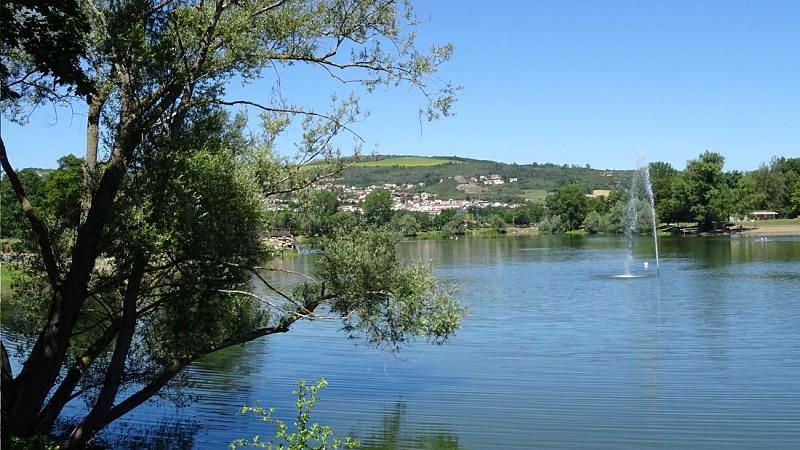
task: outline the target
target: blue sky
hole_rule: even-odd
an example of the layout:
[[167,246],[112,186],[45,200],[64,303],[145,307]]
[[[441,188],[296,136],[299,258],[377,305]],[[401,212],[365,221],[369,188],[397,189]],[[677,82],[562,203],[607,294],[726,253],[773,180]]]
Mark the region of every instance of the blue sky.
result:
[[[546,162],[618,169],[635,168],[638,151],[644,151],[650,161],[665,161],[680,169],[707,149],[726,157],[726,170],[754,170],[774,156],[800,157],[800,1],[646,1],[574,0],[489,2],[428,0],[414,2],[417,14],[426,20],[418,30],[419,44],[451,42],[456,46],[455,59],[443,68],[440,76],[464,87],[455,106],[456,116],[422,124],[416,112],[424,102],[419,93],[406,87],[376,92],[363,102],[372,115],[354,127],[370,150],[377,146],[378,153],[457,156],[517,163]],[[53,167],[58,156],[71,152],[82,154],[84,126],[83,108],[77,105],[72,112],[42,108],[22,130],[4,120],[2,132],[13,166]],[[302,69],[292,77],[284,76],[282,83],[289,99],[313,105],[326,103],[331,85]],[[247,95],[263,98],[267,83],[248,86]],[[340,96],[348,94],[348,87],[332,86]]]

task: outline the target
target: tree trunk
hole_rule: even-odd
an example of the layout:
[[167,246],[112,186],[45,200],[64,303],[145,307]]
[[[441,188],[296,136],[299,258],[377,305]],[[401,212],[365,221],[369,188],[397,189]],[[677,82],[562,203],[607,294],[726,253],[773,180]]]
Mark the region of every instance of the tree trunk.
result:
[[89,100],[89,107],[87,120],[86,145],[86,150],[83,171],[83,190],[81,204],[80,224],[85,223],[91,203],[93,182],[96,176],[97,160],[100,133],[99,129],[101,112],[105,102],[104,94],[98,94]]
[[136,328],[137,314],[136,308],[141,284],[147,262],[146,258],[140,256],[134,263],[123,301],[123,307],[120,330],[117,336],[115,348],[110,362],[107,368],[103,386],[93,408],[80,424],[76,426],[61,447],[65,449],[76,448],[83,448],[105,424],[105,417],[113,405],[124,375],[128,355]]
[[74,307],[75,303],[81,304],[83,299],[77,298],[68,291],[66,286],[62,285],[53,293],[51,313],[45,326],[35,344],[19,375],[12,382],[13,399],[13,407],[4,430],[13,435],[28,436],[33,432],[35,421],[48,394],[57,378],[66,355],[69,340],[73,327],[77,320],[80,307]]
[[[57,378],[64,363],[72,332],[87,294],[87,287],[97,258],[101,251],[101,238],[118,191],[126,172],[126,162],[137,143],[131,119],[122,118],[117,130],[118,139],[84,223],[80,225],[73,250],[70,269],[64,280],[60,281],[50,245],[48,231],[29,206],[22,190],[16,189],[20,201],[39,239],[53,292],[48,319],[20,373],[8,387],[4,387],[3,395],[12,395],[13,406],[4,416],[8,422],[3,427],[4,435],[28,436],[34,431],[36,420]],[[8,163],[4,144],[0,148],[0,155],[4,169],[11,179],[13,170]]]

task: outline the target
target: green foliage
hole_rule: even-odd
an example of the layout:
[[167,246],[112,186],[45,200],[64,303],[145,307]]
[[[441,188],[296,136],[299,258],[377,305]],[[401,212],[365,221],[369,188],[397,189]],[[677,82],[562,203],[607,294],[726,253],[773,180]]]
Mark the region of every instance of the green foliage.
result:
[[[382,228],[338,229],[332,236],[324,240],[324,251],[317,265],[317,277],[322,281],[323,297],[330,297],[329,303],[330,311],[344,320],[344,330],[354,337],[363,336],[368,344],[385,347],[398,352],[403,344],[417,337],[421,337],[434,344],[441,344],[459,328],[461,321],[466,314],[466,308],[453,299],[453,288],[444,289],[438,284],[429,266],[424,264],[405,264],[398,259],[396,247],[400,239],[400,235]],[[318,292],[307,287],[296,295],[311,301]]]
[[[0,208],[0,238],[14,238],[18,239],[24,237],[29,231],[29,225],[28,220],[23,214],[10,182],[7,176],[3,176],[0,182],[0,196],[2,196]],[[23,169],[18,174],[20,181],[27,194],[30,201],[34,204],[40,204],[41,200],[44,195],[44,180],[34,169]]]
[[591,234],[596,234],[604,229],[602,217],[597,211],[591,211],[586,217],[583,222],[582,226],[584,230]]
[[714,224],[727,221],[729,216],[733,209],[733,199],[731,189],[726,183],[723,171],[724,159],[720,154],[707,151],[697,159],[688,162],[685,175],[689,191],[690,210],[694,219],[700,224],[700,228],[706,230],[712,229]]
[[11,286],[20,275],[20,273],[5,262],[0,265],[0,293],[4,298],[8,298],[6,296],[9,292]]
[[798,214],[799,211],[800,213],[800,183],[798,183],[791,197],[791,204],[794,214]]
[[76,227],[80,218],[80,204],[83,187],[83,159],[72,155],[68,155],[58,159],[58,168],[48,174],[44,182],[44,197],[41,203],[43,207],[55,221],[62,222],[64,224],[54,224],[54,228]]
[[539,224],[539,229],[540,233],[548,234],[559,234],[567,231],[563,222],[560,215],[555,215],[543,218]]
[[456,219],[457,214],[455,209],[443,209],[434,219],[434,226],[439,229],[441,229],[448,223]]
[[443,224],[440,230],[443,238],[451,238],[460,235],[464,234],[464,230],[462,224],[460,220],[452,220]]
[[75,88],[82,95],[92,92],[92,87],[80,64],[81,57],[86,53],[86,39],[90,25],[78,0],[5,0],[0,11],[0,46],[3,56],[0,66],[0,100],[11,117],[21,122],[27,121],[27,117],[23,113],[24,99],[35,104],[47,99],[57,99],[59,91],[46,83],[40,84],[36,72],[51,77],[55,87]]
[[685,212],[682,211],[682,202],[677,197],[682,179],[680,173],[668,163],[664,162],[654,162],[649,165],[649,169],[653,192],[656,213],[660,220],[667,223],[679,221],[685,219]]
[[603,231],[610,233],[614,233],[621,234],[626,232],[626,218],[627,214],[626,207],[626,202],[622,201],[618,201],[612,206],[604,217],[604,227]]
[[552,215],[560,216],[565,231],[577,230],[583,222],[588,211],[588,199],[578,185],[572,184],[563,188],[547,199],[547,206]]
[[315,381],[311,386],[307,385],[305,380],[298,380],[299,389],[293,392],[298,397],[295,406],[298,415],[294,425],[296,429],[290,432],[289,427],[286,423],[278,419],[273,418],[274,408],[267,410],[257,405],[250,407],[246,406],[241,409],[241,413],[254,412],[261,415],[261,420],[272,425],[276,428],[275,436],[268,441],[264,441],[257,435],[251,440],[239,439],[231,443],[229,448],[233,450],[244,447],[252,447],[269,449],[304,450],[351,449],[359,447],[359,442],[351,437],[345,439],[331,438],[333,431],[330,427],[311,422],[311,412],[319,399],[317,395],[319,391],[327,386],[327,380],[323,378]]
[[653,217],[651,208],[649,202],[643,199],[637,199],[635,203],[635,229],[634,231],[640,234],[653,234]]
[[390,192],[386,189],[380,188],[371,191],[365,198],[362,205],[363,211],[363,220],[369,224],[381,226],[388,223],[392,216],[392,206],[393,204]]
[[546,212],[546,209],[543,203],[528,203],[515,210],[515,217],[514,221],[515,225],[520,225],[535,224],[541,221]]
[[298,212],[296,232],[309,236],[320,236],[330,233],[334,226],[335,218],[340,203],[335,192],[324,190],[313,190],[298,197],[300,207]]
[[411,237],[416,236],[417,232],[422,228],[416,216],[405,211],[398,211],[393,215],[388,228],[398,232],[405,237]]
[[10,437],[8,444],[11,450],[58,450],[59,446],[54,443],[50,437],[41,434],[37,434],[33,436],[25,438],[14,436]]
[[746,174],[739,179],[737,183],[737,188],[735,191],[735,202],[733,212],[739,217],[745,217],[755,210],[767,208],[766,203],[767,198],[766,193],[758,188],[756,177],[751,174]]
[[493,214],[484,219],[483,224],[487,227],[491,228],[495,231],[499,233],[505,233],[505,229],[507,225],[506,221],[501,214]]

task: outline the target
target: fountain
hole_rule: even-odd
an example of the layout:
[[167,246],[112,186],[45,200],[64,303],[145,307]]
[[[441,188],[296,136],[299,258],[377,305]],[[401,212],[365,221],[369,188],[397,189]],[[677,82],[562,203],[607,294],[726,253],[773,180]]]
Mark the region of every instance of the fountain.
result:
[[[643,208],[648,208],[650,223],[654,240],[655,248],[656,275],[660,275],[656,217],[654,199],[647,160],[644,151],[639,151],[636,170],[633,174],[629,200],[626,211],[625,232],[628,242],[628,251],[625,266],[625,273],[622,277],[634,277],[631,271],[634,260],[633,253],[633,238],[640,230],[642,220],[641,216]],[[648,269],[649,263],[644,261],[643,268]]]

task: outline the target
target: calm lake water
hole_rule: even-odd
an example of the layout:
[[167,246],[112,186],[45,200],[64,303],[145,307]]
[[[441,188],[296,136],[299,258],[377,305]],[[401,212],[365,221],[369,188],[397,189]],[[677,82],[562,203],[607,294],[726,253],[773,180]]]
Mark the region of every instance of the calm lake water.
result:
[[[169,441],[172,447],[225,448],[236,437],[270,436],[275,432],[253,415],[239,415],[240,406],[257,402],[277,409],[276,416],[292,421],[295,381],[325,377],[330,381],[312,418],[333,427],[336,436],[355,435],[366,449],[693,448],[800,448],[800,238],[773,238],[765,242],[750,238],[659,238],[661,275],[619,280],[626,260],[627,241],[620,237],[538,236],[410,242],[401,245],[404,256],[431,264],[442,279],[460,285],[459,298],[471,308],[460,333],[442,347],[414,344],[395,356],[358,345],[342,336],[335,322],[305,323],[285,335],[266,338],[203,360],[191,369],[199,382],[192,391],[199,401],[180,411],[149,405],[111,431],[152,429],[161,417],[192,431],[187,441]],[[633,242],[637,269],[644,275],[656,274],[652,237]],[[284,263],[302,270],[312,267],[314,255],[286,259]]]

